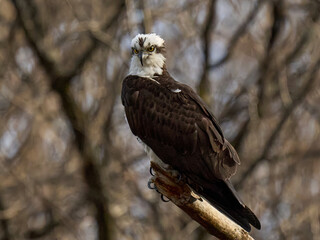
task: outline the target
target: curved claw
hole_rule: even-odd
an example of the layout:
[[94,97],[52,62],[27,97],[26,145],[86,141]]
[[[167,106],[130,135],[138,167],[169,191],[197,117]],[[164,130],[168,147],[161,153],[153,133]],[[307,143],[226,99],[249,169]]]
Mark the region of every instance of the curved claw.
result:
[[149,171],[152,176],[156,176],[155,175],[153,171],[153,169],[154,168],[150,167]]
[[184,175],[177,171],[176,182],[176,183],[185,182],[186,180],[185,175]]
[[161,200],[164,202],[170,202],[170,199],[167,198],[166,200],[165,197],[162,193],[161,195]]
[[[153,190],[156,189],[158,191],[154,183],[150,180],[148,182],[148,188]],[[153,184],[153,185],[152,186],[152,184]]]
[[180,172],[178,172],[177,182],[178,181],[179,183],[182,179],[182,176]]

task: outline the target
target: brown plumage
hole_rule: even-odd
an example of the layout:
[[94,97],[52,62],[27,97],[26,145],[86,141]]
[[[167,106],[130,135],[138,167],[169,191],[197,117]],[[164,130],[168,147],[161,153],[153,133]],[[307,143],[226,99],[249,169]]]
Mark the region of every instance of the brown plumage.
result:
[[224,137],[218,122],[198,95],[188,86],[177,82],[170,76],[165,67],[165,51],[164,40],[155,34],[138,34],[132,41],[131,45],[133,52],[130,68],[131,75],[127,76],[123,81],[121,98],[129,125],[134,135],[138,136],[156,155],[160,159],[187,177],[189,185],[199,194],[205,198],[213,205],[248,231],[251,229],[250,224],[258,229],[262,228],[259,221],[252,211],[241,201],[229,180],[231,176],[235,174],[237,167],[240,163],[237,153],[231,145]]
[[[248,231],[251,229],[249,223],[260,230],[260,222],[249,208],[245,206],[237,195],[229,179],[236,171],[237,166],[240,162],[238,155],[232,146],[224,137],[221,129],[217,121],[197,94],[189,86],[176,82],[164,68],[163,75],[154,77],[154,81],[148,78],[130,75],[124,79],[122,90],[122,100],[129,125],[134,135],[138,136],[143,142],[149,146],[160,159],[188,177],[190,186],[206,199]],[[176,88],[182,91],[175,94]]]

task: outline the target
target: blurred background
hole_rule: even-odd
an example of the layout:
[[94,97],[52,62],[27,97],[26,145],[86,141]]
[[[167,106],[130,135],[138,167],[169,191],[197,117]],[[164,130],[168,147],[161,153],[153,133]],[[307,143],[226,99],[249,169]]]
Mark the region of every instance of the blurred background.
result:
[[122,80],[127,75],[131,52],[130,41],[137,33],[156,32],[166,40],[168,70],[174,78],[193,87],[204,99],[220,122],[226,137],[238,150],[242,163],[232,180],[244,202],[257,214],[263,226],[260,231],[253,230],[251,235],[257,239],[320,239],[320,45],[320,2],[316,0],[218,0],[214,1],[178,0],[58,0],[0,0],[0,240],[32,239],[87,240],[132,240],[178,240],[182,239],[201,240],[213,239],[206,231],[173,204],[161,202],[159,194],[148,189],[149,163],[141,145],[131,133],[125,121],[119,94]]

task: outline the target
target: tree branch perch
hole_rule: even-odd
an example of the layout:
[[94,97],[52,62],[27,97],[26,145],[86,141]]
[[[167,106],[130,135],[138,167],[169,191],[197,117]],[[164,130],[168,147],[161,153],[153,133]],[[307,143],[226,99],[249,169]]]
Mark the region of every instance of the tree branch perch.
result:
[[204,227],[210,234],[222,239],[229,240],[233,239],[244,240],[254,240],[246,231],[212,206],[204,199],[198,195],[185,183],[177,183],[177,179],[154,162],[150,162],[155,174],[151,180],[155,185],[159,192],[168,198],[177,206],[189,215],[194,220]]

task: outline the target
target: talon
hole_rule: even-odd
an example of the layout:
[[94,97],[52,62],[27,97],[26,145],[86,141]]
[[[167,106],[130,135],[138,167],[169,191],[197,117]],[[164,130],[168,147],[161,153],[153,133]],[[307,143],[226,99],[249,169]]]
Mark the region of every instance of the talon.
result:
[[[148,188],[154,190],[155,188],[157,192],[158,191],[154,183],[150,180],[148,182]],[[153,185],[152,186],[152,184],[153,184]]]
[[186,178],[185,175],[184,175],[179,172],[178,172],[176,180],[177,183],[182,183],[180,182],[185,183],[186,182]]
[[155,175],[153,171],[153,169],[154,168],[150,167],[149,171],[152,176],[156,176]]
[[167,198],[166,200],[165,197],[162,193],[161,195],[161,200],[164,202],[170,202],[170,199]]
[[182,176],[179,171],[178,174],[177,179],[178,177],[177,181],[180,182],[182,180]]

